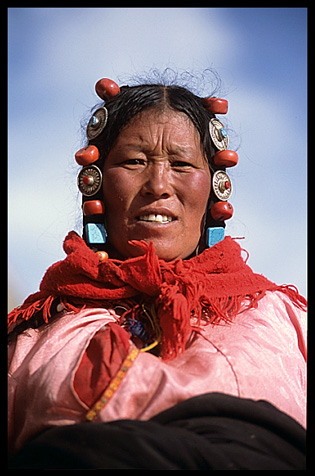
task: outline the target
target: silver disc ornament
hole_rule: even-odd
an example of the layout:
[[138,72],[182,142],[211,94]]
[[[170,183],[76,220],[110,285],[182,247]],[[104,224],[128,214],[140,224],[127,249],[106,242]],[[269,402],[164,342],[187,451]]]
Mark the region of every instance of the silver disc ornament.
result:
[[85,196],[91,196],[97,193],[100,189],[102,185],[102,175],[101,171],[98,167],[94,165],[90,165],[83,168],[80,172],[78,176],[78,187],[81,193]]
[[87,136],[88,139],[91,140],[98,136],[104,129],[107,123],[108,117],[108,112],[106,108],[107,107],[101,107],[94,112],[93,115],[89,121],[86,132]]
[[215,172],[213,176],[212,183],[213,190],[218,199],[222,201],[227,201],[231,195],[232,191],[232,188],[231,181],[227,173],[223,171],[220,170]]
[[220,151],[223,150],[227,149],[228,145],[228,137],[226,129],[225,129],[223,124],[217,119],[214,118],[210,120],[209,125],[209,130],[211,138],[214,144]]

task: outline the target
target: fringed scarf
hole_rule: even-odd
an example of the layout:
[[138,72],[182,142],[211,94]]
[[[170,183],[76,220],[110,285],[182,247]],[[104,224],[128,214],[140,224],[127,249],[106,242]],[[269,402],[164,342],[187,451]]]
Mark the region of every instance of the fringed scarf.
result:
[[245,304],[247,309],[254,308],[267,291],[280,291],[287,295],[298,308],[305,309],[306,301],[297,291],[294,286],[278,286],[261,275],[254,273],[241,256],[242,248],[229,236],[222,241],[197,256],[187,260],[180,259],[170,262],[159,259],[155,253],[154,246],[143,241],[130,242],[144,252],[141,256],[123,261],[110,259],[100,262],[98,257],[73,230],[67,236],[64,242],[65,259],[54,264],[47,270],[41,282],[39,291],[29,296],[22,305],[10,312],[8,319],[9,326],[17,320],[29,320],[36,312],[41,311],[45,322],[49,321],[53,301],[58,298],[66,310],[77,312],[85,307],[107,307],[114,302],[118,302],[139,296],[154,304],[162,334],[161,355],[164,360],[172,359],[183,351],[192,330],[200,329],[200,324],[217,324],[222,320],[231,322]]

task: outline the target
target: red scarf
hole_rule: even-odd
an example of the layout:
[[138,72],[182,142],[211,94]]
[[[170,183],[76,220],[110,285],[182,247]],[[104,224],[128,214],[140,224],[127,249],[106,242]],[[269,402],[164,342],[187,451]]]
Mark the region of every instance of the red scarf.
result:
[[[133,245],[143,250],[143,255],[123,261],[109,259],[100,263],[97,256],[73,230],[67,236],[64,242],[64,249],[67,255],[65,259],[54,264],[47,270],[40,285],[40,291],[29,296],[21,306],[11,311],[8,317],[9,326],[18,319],[29,320],[35,312],[42,310],[44,322],[49,322],[50,310],[53,301],[58,297],[67,310],[78,311],[84,307],[110,307],[113,301],[120,301],[140,295],[155,305],[163,337],[161,354],[164,359],[172,359],[183,350],[192,330],[199,328],[201,321],[205,324],[217,324],[220,320],[231,321],[238,313],[242,304],[246,303],[246,308],[254,308],[267,291],[281,291],[290,297],[297,306],[304,309],[306,305],[306,301],[293,286],[278,286],[259,274],[255,274],[242,258],[240,247],[230,236],[197,256],[187,260],[180,259],[170,262],[159,259],[156,254],[152,243],[133,241]],[[193,326],[191,316],[196,318]]]

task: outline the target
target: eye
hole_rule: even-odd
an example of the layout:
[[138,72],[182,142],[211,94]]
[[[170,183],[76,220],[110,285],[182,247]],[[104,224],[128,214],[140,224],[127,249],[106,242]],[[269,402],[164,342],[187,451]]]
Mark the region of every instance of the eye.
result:
[[171,164],[172,168],[179,169],[185,169],[193,167],[193,165],[189,162],[181,160],[175,160],[171,162]]
[[125,162],[132,164],[136,164],[136,165],[144,163],[144,160],[143,159],[139,159],[135,158],[136,159],[129,159]]
[[129,168],[136,168],[140,166],[144,166],[145,164],[145,160],[143,159],[138,158],[134,158],[132,159],[128,159],[123,162],[123,165]]

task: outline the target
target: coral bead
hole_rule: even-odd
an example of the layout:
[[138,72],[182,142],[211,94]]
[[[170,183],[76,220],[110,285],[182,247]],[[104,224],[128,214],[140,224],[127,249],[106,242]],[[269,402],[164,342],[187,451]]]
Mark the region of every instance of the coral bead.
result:
[[101,262],[109,258],[109,256],[107,252],[103,251],[97,251],[96,253],[98,257],[100,262]]
[[93,163],[97,161],[98,160],[100,155],[98,150],[96,146],[92,145],[90,145],[79,150],[75,155],[75,159],[78,164],[82,166],[88,165]]
[[223,221],[231,218],[233,214],[233,208],[231,204],[227,202],[219,201],[214,204],[211,209],[211,214],[214,220],[219,221]]
[[216,152],[214,156],[214,163],[216,166],[225,167],[232,167],[238,164],[238,155],[235,151],[229,150],[222,150],[217,152]]
[[105,211],[105,207],[103,202],[99,200],[91,200],[89,201],[85,201],[83,204],[83,212],[84,216],[99,215],[103,215]]
[[93,185],[94,181],[94,177],[92,176],[87,175],[83,177],[82,180],[85,185]]
[[95,86],[95,90],[98,96],[102,99],[110,99],[115,96],[120,92],[120,87],[114,81],[107,78],[102,78],[97,82]]
[[208,111],[214,114],[226,114],[228,110],[228,101],[223,99],[212,97],[207,97],[209,98],[204,98],[203,101],[204,105]]

